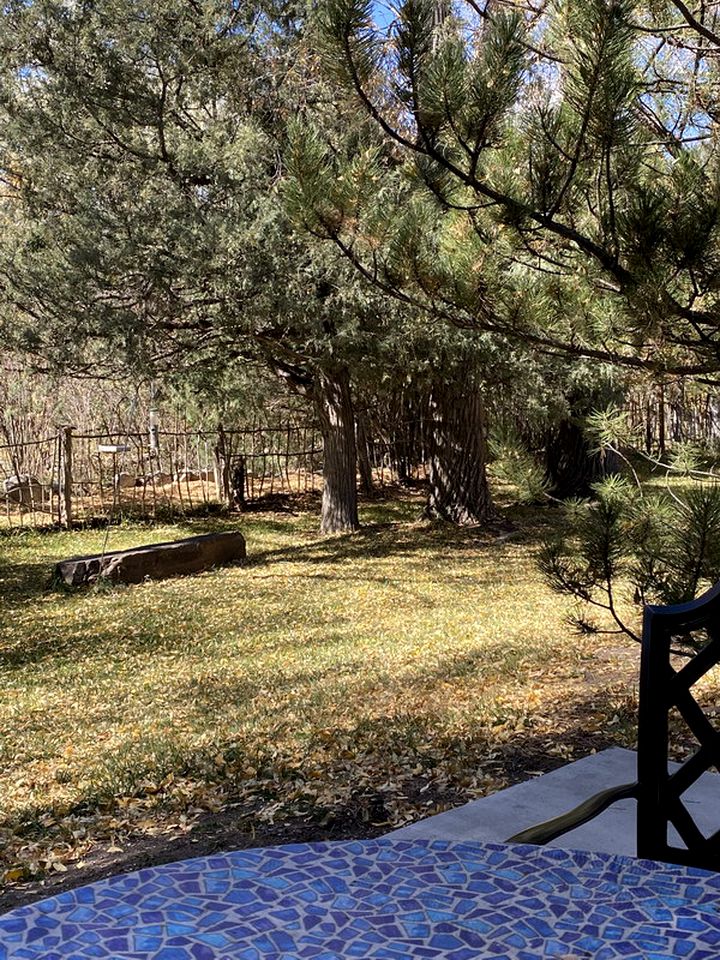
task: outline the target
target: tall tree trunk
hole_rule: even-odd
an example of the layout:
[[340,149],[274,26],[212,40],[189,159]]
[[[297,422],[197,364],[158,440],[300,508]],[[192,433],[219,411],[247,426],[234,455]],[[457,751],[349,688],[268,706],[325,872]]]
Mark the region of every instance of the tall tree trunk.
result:
[[487,453],[487,428],[484,408],[479,392],[466,382],[437,385],[433,390],[430,401],[431,430],[430,488],[427,508],[428,514],[459,524],[483,524],[496,516],[491,499],[486,473]]
[[545,432],[545,467],[549,494],[559,500],[575,497],[583,498],[592,495],[592,485],[611,474],[619,470],[619,458],[609,450],[601,453],[593,449],[593,445],[587,438],[584,425],[587,418],[594,410],[606,408],[610,404],[619,404],[625,401],[624,392],[610,381],[599,379],[595,384],[588,387],[568,391],[565,397],[567,404],[567,414]]
[[658,416],[658,455],[660,459],[664,458],[666,451],[666,421],[665,398],[665,388],[662,382],[658,385],[657,392]]
[[362,411],[358,411],[356,418],[356,445],[360,477],[361,488],[362,492],[365,497],[372,497],[374,492],[372,466],[369,453],[368,436],[366,425],[366,414]]
[[400,484],[408,484],[411,478],[413,466],[419,461],[412,443],[413,416],[414,413],[410,399],[403,393],[399,398],[395,415],[396,419],[393,429],[392,438],[392,459],[394,468]]
[[545,468],[548,485],[548,492],[551,496],[561,500],[573,497],[585,498],[591,494],[591,485],[604,477],[615,469],[614,458],[603,457],[591,447],[580,424],[570,418],[562,420],[546,434],[545,451]]
[[355,424],[348,369],[343,366],[323,371],[317,375],[314,391],[316,410],[324,444],[323,468],[323,489],[321,513],[321,533],[334,533],[351,531],[359,528],[357,496]]

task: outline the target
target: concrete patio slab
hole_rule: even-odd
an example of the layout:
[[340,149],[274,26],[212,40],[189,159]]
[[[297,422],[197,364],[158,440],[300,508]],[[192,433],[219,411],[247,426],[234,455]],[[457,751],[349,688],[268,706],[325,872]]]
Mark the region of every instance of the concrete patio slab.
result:
[[[391,837],[502,842],[521,830],[567,811],[600,790],[636,779],[636,753],[620,748],[612,748],[571,763],[552,772],[441,814],[430,817],[393,832]],[[632,800],[619,801],[595,819],[551,842],[549,846],[636,856],[635,820],[636,802]],[[684,794],[683,799],[702,831],[707,835],[720,828],[720,774],[706,773]],[[680,840],[671,828],[671,840],[677,844]]]

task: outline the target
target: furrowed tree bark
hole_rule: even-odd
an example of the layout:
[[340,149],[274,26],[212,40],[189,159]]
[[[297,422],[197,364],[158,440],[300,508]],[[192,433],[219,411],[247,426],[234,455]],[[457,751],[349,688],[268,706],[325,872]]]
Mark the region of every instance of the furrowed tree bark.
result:
[[621,403],[625,397],[614,387],[600,383],[583,391],[570,392],[566,397],[569,412],[546,431],[544,440],[545,454],[545,469],[548,486],[547,492],[553,497],[561,500],[573,497],[585,498],[592,494],[592,485],[618,470],[618,459],[613,453],[599,453],[586,435],[585,420],[592,411],[607,407],[609,403]]
[[362,493],[366,497],[372,497],[374,492],[372,465],[370,459],[368,443],[368,433],[366,427],[366,414],[362,411],[358,411],[356,419],[356,445]]
[[359,529],[357,493],[355,420],[351,394],[349,373],[346,367],[337,367],[333,369],[326,369],[317,375],[314,388],[316,411],[324,443],[323,469],[323,488],[320,529],[322,533],[336,533],[352,531]]
[[598,452],[593,450],[584,433],[582,427],[571,419],[564,419],[546,435],[545,450],[545,470],[548,483],[548,492],[551,496],[561,500],[573,497],[585,498],[591,494],[591,485],[606,476],[609,471],[609,465]]
[[461,525],[483,524],[496,517],[487,480],[487,424],[481,395],[473,385],[459,377],[456,383],[435,385],[430,400],[430,487],[427,506],[427,514]]

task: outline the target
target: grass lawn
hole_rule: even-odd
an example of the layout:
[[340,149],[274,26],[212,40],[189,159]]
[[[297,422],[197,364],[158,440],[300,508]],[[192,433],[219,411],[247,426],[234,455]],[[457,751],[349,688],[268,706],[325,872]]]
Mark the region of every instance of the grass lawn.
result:
[[128,523],[109,529],[108,550],[222,529],[240,528],[247,538],[248,560],[241,565],[145,585],[69,592],[47,586],[53,562],[70,555],[101,550],[106,533],[97,531],[6,534],[0,543],[0,866],[11,885],[76,873],[101,853],[119,853],[150,838],[191,834],[210,815],[229,814],[262,842],[272,825],[297,823],[321,836],[341,825],[351,833],[379,832],[468,800],[612,742],[626,743],[631,736],[637,651],[630,642],[577,637],[563,620],[568,606],[544,585],[532,561],[538,543],[559,519],[554,509],[515,508],[507,513],[517,530],[505,537],[419,520],[420,500],[407,497],[364,505],[361,533],[321,539],[315,513],[255,513],[231,519],[200,519],[156,527]]

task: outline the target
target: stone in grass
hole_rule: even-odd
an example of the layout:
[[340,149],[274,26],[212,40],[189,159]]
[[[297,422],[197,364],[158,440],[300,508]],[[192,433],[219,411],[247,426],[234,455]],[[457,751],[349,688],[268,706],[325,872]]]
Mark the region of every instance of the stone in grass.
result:
[[127,489],[135,487],[136,483],[136,477],[127,472],[120,472],[114,476],[114,485],[116,489]]
[[147,579],[153,580],[197,572],[245,558],[246,554],[245,538],[238,532],[229,532],[204,535],[171,542],[149,545],[122,551],[114,551],[96,555],[72,558],[58,563],[55,568],[55,579],[72,587],[90,584],[102,579],[115,583],[137,584]]
[[43,489],[37,477],[25,474],[7,477],[2,483],[2,491],[9,502],[18,503],[24,506],[43,505]]

